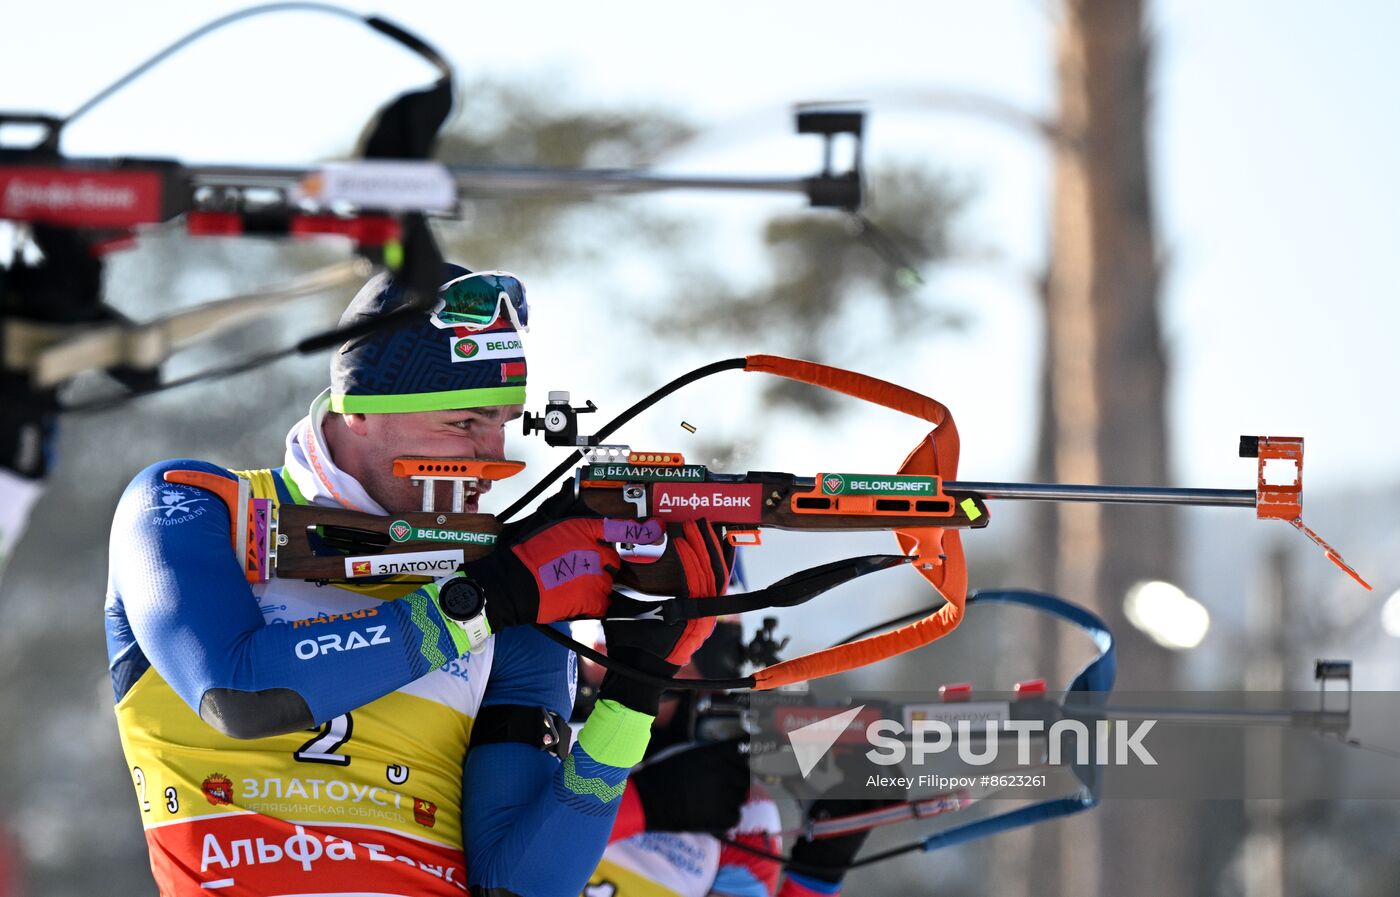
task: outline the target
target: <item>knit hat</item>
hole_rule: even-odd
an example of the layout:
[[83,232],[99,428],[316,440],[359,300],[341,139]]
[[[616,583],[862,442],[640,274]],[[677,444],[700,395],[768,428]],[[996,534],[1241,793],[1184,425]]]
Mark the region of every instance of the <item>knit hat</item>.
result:
[[[472,329],[440,319],[435,310],[344,344],[331,360],[331,411],[342,413],[402,413],[519,404],[525,403],[526,363],[520,334],[503,300],[494,321],[482,329]],[[389,314],[407,305],[411,298],[386,272],[369,279],[341,316],[340,327],[346,327]],[[524,288],[514,276],[494,271],[476,275],[518,291],[523,303]],[[466,267],[444,263],[442,283],[445,288],[472,273]]]

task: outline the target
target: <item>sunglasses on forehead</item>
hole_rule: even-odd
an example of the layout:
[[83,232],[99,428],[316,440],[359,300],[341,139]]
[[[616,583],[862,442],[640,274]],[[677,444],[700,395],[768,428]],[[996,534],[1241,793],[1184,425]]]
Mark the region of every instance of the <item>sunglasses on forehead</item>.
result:
[[430,316],[432,323],[440,329],[455,329],[480,330],[489,326],[499,317],[502,304],[516,330],[528,331],[528,306],[524,284],[515,275],[502,271],[486,271],[468,274],[448,282],[438,289],[439,299]]

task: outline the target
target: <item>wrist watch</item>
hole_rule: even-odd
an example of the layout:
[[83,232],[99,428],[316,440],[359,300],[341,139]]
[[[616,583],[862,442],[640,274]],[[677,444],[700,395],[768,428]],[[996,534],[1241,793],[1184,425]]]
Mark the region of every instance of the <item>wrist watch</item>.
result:
[[467,635],[471,654],[479,653],[492,631],[486,617],[486,594],[480,584],[465,576],[458,576],[442,584],[438,592],[438,604],[443,615],[464,631]]

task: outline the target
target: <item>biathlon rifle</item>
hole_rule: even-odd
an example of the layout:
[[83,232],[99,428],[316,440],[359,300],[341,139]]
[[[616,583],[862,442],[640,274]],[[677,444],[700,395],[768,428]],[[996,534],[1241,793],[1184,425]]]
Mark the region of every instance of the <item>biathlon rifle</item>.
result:
[[[161,366],[173,353],[254,318],[276,312],[285,302],[364,282],[372,265],[385,267],[426,307],[436,296],[442,260],[427,221],[459,217],[463,197],[559,194],[589,197],[673,190],[755,191],[804,195],[813,207],[857,212],[863,199],[862,150],[864,111],[847,107],[799,106],[795,130],[824,140],[824,166],[811,176],[744,177],[679,174],[613,169],[567,169],[444,165],[431,159],[439,130],[453,106],[453,69],[430,43],[389,20],[319,3],[291,2],[250,7],[209,22],[162,50],[64,116],[0,110],[0,131],[37,131],[41,136],[22,146],[0,138],[0,222],[12,222],[45,256],[37,264],[18,257],[7,271],[0,267],[0,397],[39,406],[44,413],[109,409],[122,400],[261,366],[290,355],[319,352],[378,329],[391,328],[419,307],[348,328],[312,333],[288,348],[260,354],[173,380],[161,381]],[[438,76],[430,86],[395,97],[372,117],[355,158],[308,166],[193,165],[166,158],[70,158],[60,151],[64,128],[192,42],[233,22],[257,15],[298,9],[349,18],[404,47],[432,65]],[[195,237],[341,237],[353,242],[357,258],[328,266],[285,286],[208,302],[146,322],[133,322],[101,302],[105,255],[134,245],[140,232],[177,223]],[[127,390],[77,403],[59,403],[55,391],[74,377],[88,371],[107,371]],[[834,164],[837,142],[854,143],[850,167]]]
[[[965,682],[938,686],[936,699],[901,702],[862,698],[862,708],[846,726],[854,735],[875,719],[910,720],[936,718],[953,728],[964,718],[972,724],[971,738],[981,737],[976,728],[989,719],[1039,722],[1040,754],[1045,755],[1044,735],[1057,720],[1078,720],[1091,727],[1099,721],[1155,720],[1166,725],[1288,728],[1340,741],[1350,747],[1395,756],[1395,752],[1352,738],[1352,663],[1346,660],[1317,660],[1313,676],[1318,685],[1315,706],[1273,710],[1251,708],[1115,706],[1111,698],[1116,676],[1116,642],[1106,623],[1088,609],[1051,595],[1023,590],[982,590],[967,596],[967,607],[997,605],[1027,609],[1079,630],[1094,643],[1097,653],[1056,696],[1042,678],[1018,681],[1010,692],[981,693]],[[816,796],[788,732],[851,711],[852,700],[822,702],[804,694],[773,695],[760,710],[753,707],[750,694],[707,695],[700,713],[744,719],[742,729],[752,734],[751,761],[757,779],[803,800]],[[849,866],[823,870],[733,839],[724,840],[736,849],[781,862],[798,871],[836,871],[866,866],[909,853],[934,851],[1089,810],[1101,803],[1103,782],[1099,765],[1067,761],[1075,785],[1070,792],[937,830],[920,839],[862,856]],[[994,797],[1005,787],[980,785],[916,789],[865,802],[862,809],[831,817],[805,820],[801,827],[782,834],[816,840],[840,837],[907,822],[942,820]],[[829,749],[836,769],[844,769],[846,760],[869,751],[870,743],[859,735],[836,738]],[[907,622],[916,615],[903,615],[848,636],[836,645],[857,641],[870,633]],[[1018,759],[1014,772],[1055,768],[1047,761],[1025,766]]]
[[[1323,548],[1328,558],[1366,588],[1371,588],[1301,520],[1302,438],[1245,437],[1241,453],[1257,460],[1257,484],[1254,490],[1191,489],[969,482],[957,481],[958,433],[950,411],[939,402],[901,386],[850,371],[776,356],[758,355],[713,363],[669,382],[588,437],[579,435],[576,416],[596,410],[592,403],[575,409],[565,393],[554,393],[544,413],[524,418],[525,433],[541,431],[552,445],[574,447],[573,453],[499,516],[463,513],[465,491],[479,482],[512,476],[524,468],[522,462],[464,459],[404,458],[395,462],[395,473],[422,485],[422,511],[383,517],[342,509],[284,505],[274,513],[271,501],[249,498],[249,483],[188,471],[167,472],[166,480],[207,488],[223,497],[233,516],[233,543],[251,583],[271,577],[340,580],[399,574],[441,576],[493,550],[502,526],[563,474],[573,470],[576,498],[589,512],[618,521],[677,521],[702,518],[723,529],[733,545],[759,544],[763,527],[802,531],[893,530],[901,553],[858,557],[809,568],[758,591],[715,598],[648,601],[616,594],[609,616],[677,621],[800,604],[841,583],[894,566],[911,565],[943,600],[914,622],[864,639],[768,666],[738,680],[656,680],[670,687],[770,689],[858,668],[925,645],[949,633],[962,621],[968,579],[959,531],[985,527],[990,519],[988,501],[1022,499],[1217,505],[1255,508],[1258,518],[1286,520]],[[670,452],[640,452],[605,442],[609,435],[662,398],[703,377],[730,370],[764,373],[831,389],[933,423],[894,474],[822,472],[810,477],[778,472],[718,473]],[[645,564],[625,563],[616,581],[639,592],[666,593]],[[620,665],[546,626],[539,631],[611,669]],[[452,482],[453,509],[443,513],[432,506],[437,482]],[[1287,464],[1291,476],[1280,477],[1273,465]]]

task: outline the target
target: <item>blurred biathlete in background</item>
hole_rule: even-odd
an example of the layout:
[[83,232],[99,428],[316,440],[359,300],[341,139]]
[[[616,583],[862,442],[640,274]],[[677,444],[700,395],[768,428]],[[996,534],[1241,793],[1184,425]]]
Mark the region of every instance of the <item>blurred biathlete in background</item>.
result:
[[[560,738],[574,699],[575,656],[527,625],[602,614],[621,558],[605,537],[610,522],[582,515],[568,487],[527,519],[505,527],[492,554],[435,583],[387,578],[320,583],[280,580],[250,587],[231,548],[230,514],[214,492],[164,478],[177,469],[234,478],[217,465],[186,459],[159,463],[138,474],[121,499],[113,524],[106,621],[117,718],[158,885],[163,895],[347,894],[572,897],[581,891],[607,843],[631,767],[643,758],[660,690],[609,674],[572,749]],[[436,309],[344,345],[331,361],[331,385],[288,434],[282,468],[244,472],[258,497],[382,514],[415,511],[422,505],[418,487],[390,473],[398,456],[501,459],[505,426],[523,411],[526,368],[518,331],[529,322],[524,288],[513,276],[446,265]],[[673,675],[713,628],[713,620],[679,625],[626,621],[605,623],[614,656],[654,674]],[[727,551],[708,523],[665,528],[677,596],[721,595],[729,578]],[[341,320],[346,326],[393,313],[409,299],[383,274],[366,283]],[[460,624],[443,613],[438,595],[453,578],[467,578],[486,599],[484,615]],[[498,345],[463,358],[452,347],[466,333],[491,334]],[[480,305],[484,295],[492,312],[479,322],[456,312]],[[551,576],[551,561],[574,558],[573,576]]]
[[[645,760],[632,774],[608,846],[581,897],[803,897],[839,894],[845,873],[866,840],[867,832],[819,840],[797,839],[791,858],[802,867],[785,869],[776,857],[782,853],[781,821],[777,805],[763,787],[752,782],[744,747],[747,740],[736,718],[710,719],[698,707],[704,696],[691,691],[667,693],[662,699]],[[716,679],[741,678],[745,652],[740,622],[721,618],[709,639],[697,650],[683,676]],[[598,666],[584,660],[575,719],[585,719],[603,676]],[[871,809],[871,802],[818,800],[808,811],[813,818]],[[575,624],[575,637],[597,636],[598,628]],[[595,645],[606,649],[605,638]]]
[[0,575],[20,540],[31,510],[41,495],[51,456],[52,434],[56,426],[51,415],[30,408],[10,407],[9,403],[0,413]]
[[[11,363],[5,319],[23,319],[36,324],[68,324],[77,317],[68,299],[76,281],[77,289],[93,288],[92,296],[99,295],[93,283],[101,283],[93,262],[64,251],[67,242],[50,240],[47,249],[55,258],[54,265],[62,265],[62,274],[46,272],[19,253],[7,264],[0,264],[0,576],[15,550],[31,512],[43,490],[45,478],[53,465],[57,431],[56,390],[33,388],[29,374]],[[38,228],[47,237],[55,236],[46,229]]]

